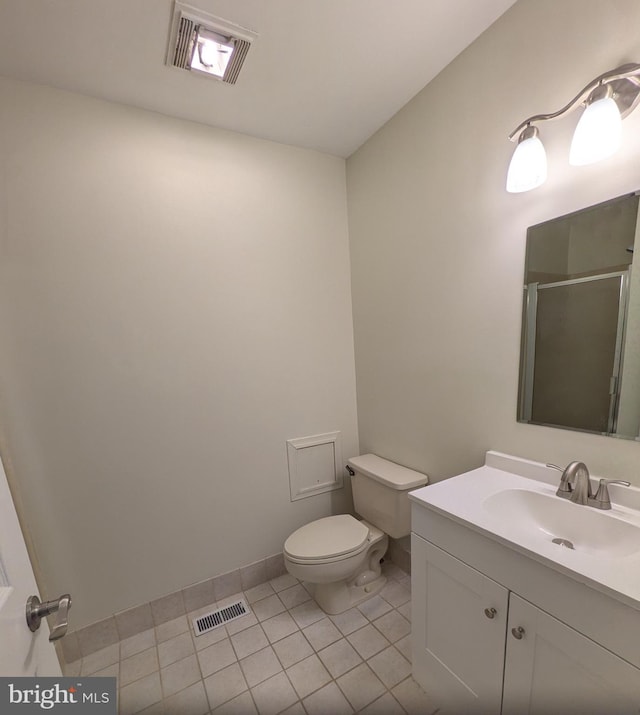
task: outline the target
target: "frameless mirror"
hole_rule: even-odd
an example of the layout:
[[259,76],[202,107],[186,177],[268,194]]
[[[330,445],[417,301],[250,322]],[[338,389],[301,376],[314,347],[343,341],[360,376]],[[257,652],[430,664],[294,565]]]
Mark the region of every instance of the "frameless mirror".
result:
[[638,440],[640,433],[640,270],[633,268],[634,247],[638,224],[638,193],[621,197],[528,228],[525,266],[518,421]]

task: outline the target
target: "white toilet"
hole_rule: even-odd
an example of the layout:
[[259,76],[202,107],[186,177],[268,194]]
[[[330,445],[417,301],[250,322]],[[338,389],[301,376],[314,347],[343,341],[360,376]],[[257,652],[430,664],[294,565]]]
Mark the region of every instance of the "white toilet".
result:
[[312,585],[315,599],[327,614],[341,613],[371,597],[383,587],[386,579],[381,573],[380,562],[388,546],[388,536],[399,538],[410,534],[410,506],[408,498],[408,491],[426,485],[428,476],[371,454],[366,454],[348,460],[348,468],[352,476],[352,488],[355,511],[364,518],[362,522],[350,515],[338,515],[319,519],[300,528],[288,537],[284,546],[284,559],[287,570],[295,577]]

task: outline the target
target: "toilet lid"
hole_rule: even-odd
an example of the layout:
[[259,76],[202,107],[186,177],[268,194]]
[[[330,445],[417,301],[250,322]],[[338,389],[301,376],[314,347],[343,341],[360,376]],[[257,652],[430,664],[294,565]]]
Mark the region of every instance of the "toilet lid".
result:
[[306,560],[315,560],[341,556],[357,550],[365,544],[369,535],[369,528],[350,515],[337,515],[316,520],[300,528],[290,535],[286,541],[284,547],[285,552],[292,558]]

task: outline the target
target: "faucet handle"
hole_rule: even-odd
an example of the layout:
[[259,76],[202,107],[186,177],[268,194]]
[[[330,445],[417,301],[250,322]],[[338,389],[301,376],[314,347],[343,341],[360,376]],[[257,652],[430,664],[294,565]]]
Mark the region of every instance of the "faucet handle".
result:
[[630,486],[630,482],[622,480],[608,479],[600,479],[598,489],[595,495],[591,501],[591,505],[596,508],[606,510],[611,509],[611,505],[608,487],[609,484],[619,484],[628,487]]
[[569,475],[566,468],[563,468],[551,463],[547,463],[546,466],[554,469],[563,473],[556,493],[557,496],[565,498],[570,498],[572,491],[572,486],[569,480]]

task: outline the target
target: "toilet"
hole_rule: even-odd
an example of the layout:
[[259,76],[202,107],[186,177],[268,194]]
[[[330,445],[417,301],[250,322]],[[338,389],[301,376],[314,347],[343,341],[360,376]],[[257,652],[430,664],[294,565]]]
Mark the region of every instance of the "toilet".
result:
[[407,468],[373,454],[366,454],[349,459],[347,469],[351,475],[354,507],[361,520],[347,514],[321,518],[299,528],[288,537],[284,545],[284,562],[289,573],[300,580],[308,583],[319,606],[328,614],[339,614],[375,595],[384,586],[386,579],[381,573],[380,562],[388,547],[388,537],[399,538],[410,534],[410,506],[408,498],[409,491],[425,485],[428,481],[427,475]]

